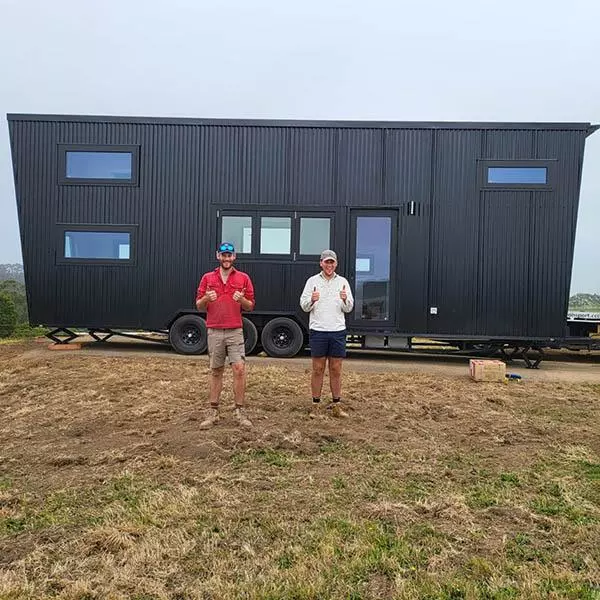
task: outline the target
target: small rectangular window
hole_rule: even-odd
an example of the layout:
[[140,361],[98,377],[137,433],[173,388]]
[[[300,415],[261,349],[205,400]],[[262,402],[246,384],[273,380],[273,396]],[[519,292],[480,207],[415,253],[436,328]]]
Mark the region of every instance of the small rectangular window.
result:
[[133,225],[95,225],[61,224],[58,231],[59,235],[57,257],[57,264],[91,264],[128,265],[134,262],[135,237],[137,226]]
[[138,170],[139,148],[134,146],[76,145],[61,145],[59,157],[59,180],[60,184],[85,185],[138,185]]
[[488,190],[543,190],[548,191],[552,189],[552,185],[556,160],[552,159],[487,160],[479,160],[478,175],[480,188]]
[[261,217],[260,238],[260,254],[291,254],[291,232],[292,230],[290,217]]
[[78,152],[67,151],[66,156],[66,178],[71,179],[131,179],[132,171],[132,154],[129,152],[98,152],[76,151]]
[[74,231],[65,231],[64,236],[65,245],[64,248],[64,258],[87,259],[103,259],[126,260],[130,260],[130,232],[124,232]]
[[534,184],[543,185],[547,184],[547,167],[488,167],[487,172],[487,184]]
[[227,241],[232,243],[236,250],[236,254],[250,254],[252,250],[252,216],[222,216],[222,229],[221,236],[219,241]]
[[325,249],[330,248],[331,218],[315,217],[301,217],[300,222],[300,229],[299,252],[302,255],[319,255]]

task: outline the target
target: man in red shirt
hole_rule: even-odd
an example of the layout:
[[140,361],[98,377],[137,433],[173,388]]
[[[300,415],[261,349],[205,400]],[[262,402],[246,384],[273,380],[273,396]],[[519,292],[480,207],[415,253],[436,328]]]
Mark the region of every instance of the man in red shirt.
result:
[[233,267],[236,256],[234,245],[226,241],[219,245],[216,256],[220,264],[215,270],[204,274],[197,289],[196,304],[198,311],[206,311],[207,315],[206,319],[208,331],[208,349],[211,373],[209,398],[210,406],[208,417],[199,425],[203,429],[209,428],[219,421],[219,401],[223,383],[224,368],[227,356],[232,367],[235,408],[235,415],[240,425],[252,428],[252,423],[244,412],[245,376],[245,352],[241,311],[251,311],[254,307],[254,288],[249,276]]

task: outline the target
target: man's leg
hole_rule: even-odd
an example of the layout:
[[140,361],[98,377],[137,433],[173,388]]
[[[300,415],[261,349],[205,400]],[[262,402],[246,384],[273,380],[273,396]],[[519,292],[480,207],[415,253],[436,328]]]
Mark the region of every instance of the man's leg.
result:
[[311,389],[313,400],[320,399],[321,395],[327,356],[317,357],[312,356]]
[[218,422],[219,416],[218,412],[220,396],[222,390],[225,359],[226,355],[222,331],[213,329],[208,329],[208,347],[210,372],[209,391],[209,403],[210,405],[207,417],[200,425],[200,429],[206,429]]
[[227,344],[227,352],[232,369],[233,377],[233,385],[235,408],[235,416],[239,424],[245,427],[252,427],[252,423],[247,416],[244,409],[245,399],[246,377],[245,352],[243,333],[243,329],[237,329],[228,333]]
[[223,385],[224,366],[219,367],[211,369],[210,376],[209,401],[211,408],[218,408]]
[[342,363],[346,353],[346,331],[332,333],[330,341],[329,352],[329,369],[330,387],[332,395],[332,402],[330,406],[333,416],[338,417],[347,417],[348,415],[341,407],[342,369]]
[[342,366],[343,358],[335,357],[329,357],[329,371],[330,387],[332,395],[332,399],[337,401],[341,398],[342,376]]
[[232,364],[233,378],[234,401],[236,408],[244,406],[246,380],[245,363],[243,361]]

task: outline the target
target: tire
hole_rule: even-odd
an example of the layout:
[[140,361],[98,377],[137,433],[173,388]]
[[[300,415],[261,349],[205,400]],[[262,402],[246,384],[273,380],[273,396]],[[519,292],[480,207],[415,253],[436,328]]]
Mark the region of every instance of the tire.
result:
[[304,334],[300,326],[294,320],[284,317],[279,317],[273,319],[266,324],[262,331],[261,338],[261,342],[264,350],[269,356],[274,357],[286,358],[295,356],[302,348],[304,344]]
[[192,314],[188,314],[180,317],[174,322],[169,330],[169,341],[171,345],[177,353],[189,355],[201,354],[206,352],[208,344],[206,322],[202,317]]
[[248,318],[244,317],[242,318],[245,349],[246,355],[250,355],[255,348],[257,344],[258,340],[258,332],[256,326]]

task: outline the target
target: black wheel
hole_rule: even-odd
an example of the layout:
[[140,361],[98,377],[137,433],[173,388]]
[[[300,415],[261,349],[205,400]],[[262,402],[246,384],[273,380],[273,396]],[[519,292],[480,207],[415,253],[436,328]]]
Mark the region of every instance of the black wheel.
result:
[[245,351],[246,355],[250,355],[255,348],[257,344],[258,340],[258,332],[256,326],[248,318],[242,317]]
[[183,354],[201,354],[206,352],[208,344],[207,337],[207,329],[205,320],[200,316],[192,314],[188,314],[180,317],[174,322],[169,331],[169,342],[176,352]]
[[304,341],[304,335],[302,329],[296,322],[291,319],[283,317],[279,317],[273,319],[266,324],[262,331],[261,337],[261,341],[263,348],[268,355],[274,357],[290,357],[294,356],[302,349]]

